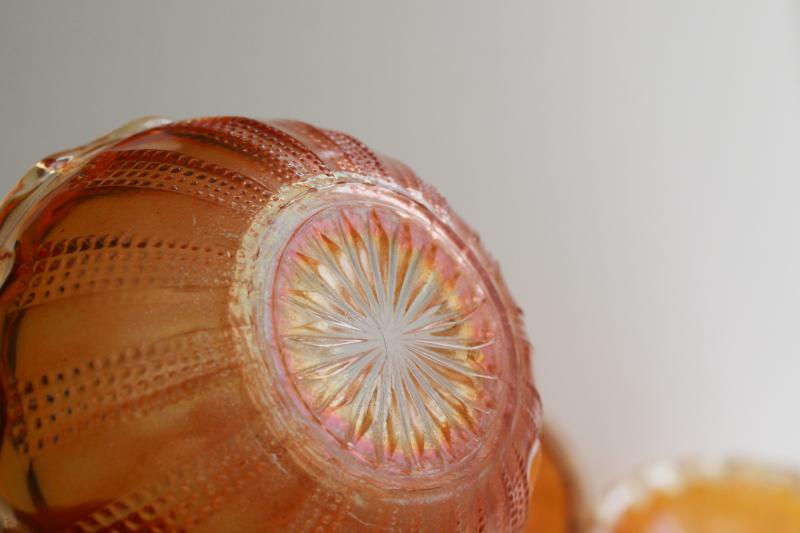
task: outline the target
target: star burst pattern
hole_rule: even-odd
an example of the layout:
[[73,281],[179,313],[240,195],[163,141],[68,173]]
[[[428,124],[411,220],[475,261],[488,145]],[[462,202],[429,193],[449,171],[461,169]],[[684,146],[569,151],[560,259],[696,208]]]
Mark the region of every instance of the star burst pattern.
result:
[[284,253],[278,287],[277,327],[286,368],[305,405],[326,430],[362,459],[376,466],[394,465],[403,471],[438,469],[459,458],[475,441],[493,412],[492,391],[497,379],[492,364],[497,342],[492,333],[493,310],[475,273],[448,248],[449,241],[436,237],[430,228],[386,208],[364,206],[341,209],[319,217],[299,231]]

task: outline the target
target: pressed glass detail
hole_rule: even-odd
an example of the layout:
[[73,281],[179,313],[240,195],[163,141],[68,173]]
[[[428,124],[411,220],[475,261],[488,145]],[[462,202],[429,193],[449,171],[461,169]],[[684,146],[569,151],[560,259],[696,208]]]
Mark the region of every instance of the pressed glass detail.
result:
[[348,135],[292,121],[264,122],[235,116],[187,120],[142,119],[83,147],[42,159],[0,205],[0,415],[5,420],[0,457],[0,526],[35,531],[388,531],[514,531],[523,523],[528,499],[527,466],[538,435],[540,409],[530,370],[529,351],[518,310],[477,236],[452,212],[442,198],[401,163],[376,153]]
[[382,206],[358,205],[327,209],[302,226],[284,253],[276,291],[276,325],[287,370],[306,407],[324,428],[364,460],[377,465],[391,463],[406,471],[440,469],[461,458],[483,433],[495,409],[492,394],[497,378],[493,355],[501,341],[490,328],[496,314],[477,275],[449,242],[435,235],[419,221]]

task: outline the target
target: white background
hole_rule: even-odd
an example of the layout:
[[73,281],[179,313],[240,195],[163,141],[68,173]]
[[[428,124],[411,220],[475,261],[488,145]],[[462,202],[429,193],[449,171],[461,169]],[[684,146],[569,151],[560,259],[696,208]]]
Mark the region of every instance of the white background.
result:
[[4,191],[40,156],[84,142],[139,115],[154,114],[178,118],[216,114],[295,118],[353,133],[375,148],[404,160],[445,194],[460,213],[478,229],[499,261],[523,309],[537,349],[535,364],[549,422],[559,429],[582,473],[590,497],[641,462],[674,455],[735,454],[800,465],[800,246],[800,30],[796,1],[551,1],[543,2],[256,2],[3,2],[0,6],[0,178]]

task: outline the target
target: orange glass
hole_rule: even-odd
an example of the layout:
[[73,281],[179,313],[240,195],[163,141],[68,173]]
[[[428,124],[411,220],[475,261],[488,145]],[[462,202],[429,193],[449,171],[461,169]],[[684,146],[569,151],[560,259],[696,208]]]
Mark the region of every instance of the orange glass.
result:
[[534,481],[529,513],[525,533],[578,533],[581,507],[581,497],[574,473],[562,447],[547,428],[541,435],[541,449],[531,469],[531,477]]
[[4,426],[0,456],[0,494],[16,518],[36,528],[78,531],[178,530],[217,531],[520,530],[525,523],[528,504],[528,470],[538,431],[540,409],[519,311],[476,235],[453,213],[439,195],[399,162],[376,154],[351,136],[297,122],[224,117],[181,121],[142,119],[86,146],[44,159],[28,173],[2,204],[0,242]]
[[665,463],[653,465],[637,476],[622,483],[609,492],[598,509],[595,533],[795,533],[800,531],[800,476],[772,468],[742,462],[716,463]]

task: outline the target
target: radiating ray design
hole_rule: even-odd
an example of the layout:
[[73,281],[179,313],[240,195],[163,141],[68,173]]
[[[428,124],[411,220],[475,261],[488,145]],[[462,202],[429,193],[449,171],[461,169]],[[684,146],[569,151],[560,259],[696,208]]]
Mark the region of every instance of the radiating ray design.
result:
[[492,311],[480,286],[475,286],[475,279],[464,279],[464,269],[427,230],[385,208],[367,207],[337,211],[305,231],[284,254],[282,280],[276,316],[291,317],[278,323],[286,365],[298,390],[312,413],[345,445],[361,452],[371,464],[400,463],[408,470],[430,469],[431,464],[441,467],[459,458],[461,445],[472,440],[479,431],[479,421],[493,410],[489,392],[497,378],[484,364],[487,350],[496,342],[485,328],[478,329]]

